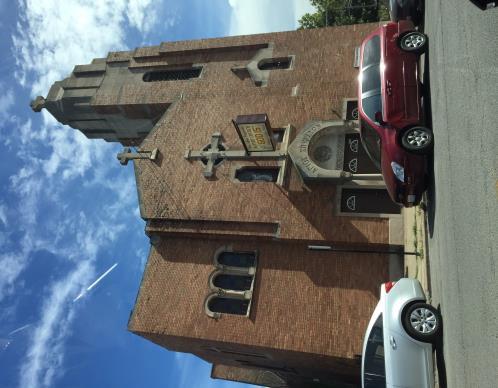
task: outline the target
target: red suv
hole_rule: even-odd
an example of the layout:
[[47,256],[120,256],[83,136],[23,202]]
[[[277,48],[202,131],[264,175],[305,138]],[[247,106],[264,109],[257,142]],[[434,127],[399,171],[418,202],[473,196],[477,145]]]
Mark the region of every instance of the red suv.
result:
[[412,22],[407,20],[396,22],[390,22],[378,28],[363,41],[361,48],[358,98],[360,129],[363,146],[373,161],[382,172],[389,194],[394,201],[408,207],[418,204],[427,184],[426,175],[427,159],[426,154],[432,150],[433,142],[433,135],[431,130],[421,125],[422,118],[420,81],[418,75],[418,64],[419,56],[427,47],[427,38],[423,33],[416,31]]

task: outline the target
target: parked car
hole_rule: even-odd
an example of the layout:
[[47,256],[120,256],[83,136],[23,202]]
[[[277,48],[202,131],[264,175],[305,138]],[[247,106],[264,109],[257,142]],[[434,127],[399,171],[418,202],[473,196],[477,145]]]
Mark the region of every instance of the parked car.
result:
[[389,14],[392,21],[396,22],[402,20],[411,20],[416,26],[420,23],[423,17],[423,10],[424,4],[423,0],[389,0],[388,5]]
[[362,388],[399,387],[405,387],[422,388],[434,386],[434,370],[432,353],[433,344],[440,335],[442,328],[442,321],[440,313],[432,306],[425,303],[426,297],[419,282],[414,279],[403,278],[396,282],[385,283],[381,287],[380,301],[374,311],[365,334],[362,356]]
[[423,115],[421,104],[421,86],[418,74],[418,57],[427,48],[427,36],[416,30],[412,21],[403,20],[396,23],[390,22],[379,27],[366,38],[360,47],[360,67],[358,93],[358,102],[361,139],[364,147],[372,160],[381,171],[389,193],[393,201],[408,207],[418,204],[427,186],[426,172],[427,168],[427,155],[433,148],[433,135],[431,130],[422,125]]

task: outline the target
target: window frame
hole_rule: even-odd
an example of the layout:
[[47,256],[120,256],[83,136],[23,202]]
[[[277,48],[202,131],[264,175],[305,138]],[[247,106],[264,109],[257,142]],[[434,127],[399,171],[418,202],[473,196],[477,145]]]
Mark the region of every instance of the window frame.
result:
[[[286,70],[292,70],[293,66],[293,56],[283,56],[281,57],[273,57],[263,58],[258,61],[257,66],[258,70],[263,71]],[[273,64],[277,64],[283,62],[287,64],[285,67],[281,67],[278,65],[272,67]],[[269,68],[265,68],[266,65]]]
[[[206,311],[211,313],[214,318],[218,319],[224,314],[229,314],[227,315],[235,316],[248,317],[250,309],[251,304],[251,300],[244,297],[236,297],[233,295],[229,295],[216,293],[212,293],[206,298],[205,305]],[[213,311],[210,306],[210,303],[215,299],[224,299],[230,301],[234,301],[234,303],[240,303],[247,302],[247,306],[245,314],[239,314],[230,312],[222,311]],[[211,316],[210,314],[207,315]]]
[[[253,166],[245,165],[235,169],[234,174],[234,178],[237,182],[244,183],[272,183],[277,184],[280,175],[282,171],[282,166],[278,165],[274,166]],[[263,170],[261,171],[270,170],[274,170],[275,174],[275,177],[272,176],[272,180],[266,180],[262,179],[254,180],[240,180],[236,173],[245,171],[246,170]]]
[[[364,357],[363,364],[362,378],[365,388],[380,388],[386,386],[386,368],[385,361],[383,317],[383,313],[380,313],[370,331],[369,334],[363,357]],[[382,362],[382,371],[377,371],[370,368],[372,361],[378,361]],[[377,351],[380,346],[382,347],[382,356],[377,355]],[[369,381],[366,380],[367,375],[373,378]],[[375,339],[374,336],[380,334],[380,338]],[[383,374],[371,373],[372,372],[383,372]],[[375,345],[374,352],[371,350]]]
[[[361,142],[366,152],[372,161],[376,166],[381,171],[382,157],[382,141],[381,137],[372,125],[366,120],[361,120],[360,128],[360,132]],[[374,134],[377,138],[378,145],[378,149],[379,150],[375,149],[376,154],[378,150],[378,159],[377,159],[375,154],[373,153],[374,149],[369,148],[374,144],[372,144],[366,140],[372,138],[372,136],[366,137],[365,134],[369,134],[369,135]]]
[[[193,79],[200,79],[203,72],[203,66],[197,66],[185,67],[181,68],[159,69],[152,69],[145,72],[142,76],[142,81],[146,83],[164,82],[185,81],[189,81]],[[183,72],[191,72],[197,74],[192,76],[188,76],[184,78],[169,78],[165,77],[164,79],[159,78],[155,79],[149,79],[155,74],[165,73],[166,74],[179,74]]]
[[[253,287],[254,277],[252,274],[245,273],[227,273],[227,271],[217,270],[212,273],[209,278],[210,288],[220,290],[226,290],[232,292],[239,292],[244,293],[248,291],[251,291]],[[226,288],[216,285],[216,279],[223,276],[230,277],[246,278],[250,278],[250,283],[248,288],[244,289]]]
[[[245,317],[249,317],[252,303],[253,290],[255,285],[257,261],[258,261],[258,251],[235,250],[230,246],[222,246],[214,253],[214,262],[215,270],[209,275],[208,284],[211,292],[207,296],[204,303],[204,309],[206,314],[212,318],[218,319],[224,314],[241,316],[245,315],[226,313],[227,312],[212,311],[209,305],[213,298],[220,298],[240,300],[248,300],[248,305]],[[220,274],[235,276],[251,276],[252,278],[251,285],[249,290],[233,290],[225,289],[215,286],[214,279]],[[224,265],[219,262],[219,258],[224,252],[235,253],[251,253],[254,257],[254,265],[249,267],[235,266],[230,266]]]

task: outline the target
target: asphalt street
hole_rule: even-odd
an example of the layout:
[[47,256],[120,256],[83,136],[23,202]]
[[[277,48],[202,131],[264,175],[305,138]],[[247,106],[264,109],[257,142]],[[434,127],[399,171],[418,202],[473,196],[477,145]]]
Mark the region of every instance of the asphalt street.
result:
[[497,174],[498,162],[498,8],[482,11],[466,0],[426,0],[424,31],[429,36],[429,51],[425,58],[426,72],[430,82],[430,108],[435,139],[432,184],[427,194],[427,225],[432,305],[440,306],[444,322],[443,352],[446,369],[447,386],[451,388],[461,387],[498,388],[498,179]]

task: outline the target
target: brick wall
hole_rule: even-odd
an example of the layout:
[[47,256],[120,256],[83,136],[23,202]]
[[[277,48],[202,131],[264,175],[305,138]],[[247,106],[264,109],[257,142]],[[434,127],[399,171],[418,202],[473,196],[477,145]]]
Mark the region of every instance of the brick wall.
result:
[[[208,277],[214,271],[213,260],[215,251],[224,245],[225,241],[175,238],[170,237],[152,248],[138,298],[129,325],[130,330],[172,350],[192,352],[211,362],[240,365],[237,360],[247,360],[252,363],[294,368],[302,373],[317,373],[317,369],[326,369],[329,373],[358,375],[359,371],[355,356],[360,354],[364,332],[377,300],[379,284],[388,279],[386,255],[340,254],[308,251],[304,245],[271,242],[229,241],[234,250],[258,250],[259,254],[253,299],[249,317],[224,314],[218,320],[208,317],[204,311],[204,301],[209,292]],[[245,352],[251,351],[268,356],[268,360],[214,352],[205,348],[215,346],[227,350]]]
[[[110,62],[108,66],[132,67],[118,90],[112,77],[106,77],[92,104],[99,110],[110,106],[144,103],[172,103],[168,111],[142,144],[142,149],[158,148],[161,155],[157,164],[146,161],[136,161],[135,166],[140,196],[142,218],[150,219],[205,220],[217,221],[275,223],[279,225],[279,238],[284,239],[357,243],[388,243],[388,220],[334,217],[335,186],[313,187],[311,191],[304,189],[295,171],[289,163],[287,184],[283,187],[270,183],[241,183],[233,180],[236,167],[274,165],[275,162],[225,160],[216,170],[215,178],[208,180],[202,176],[203,164],[199,161],[184,160],[185,149],[199,150],[209,143],[213,132],[222,132],[225,146],[232,151],[244,149],[230,120],[241,114],[267,113],[273,127],[294,126],[297,133],[307,121],[339,119],[335,113],[342,110],[343,98],[355,96],[357,70],[352,67],[354,48],[374,25],[357,26],[268,34],[201,41],[177,42],[120,54],[119,60],[126,62]],[[271,71],[267,87],[257,87],[250,77],[241,79],[231,71],[231,67],[244,66],[256,52],[257,44],[270,44],[273,48],[273,57],[295,55],[293,69]],[[176,66],[180,63],[201,63],[204,67],[201,78],[174,82],[142,82],[143,69],[132,68],[139,62],[141,66]],[[297,96],[292,96],[292,89],[298,87]],[[234,49],[228,49],[230,44],[240,45]],[[212,44],[216,50],[206,49]],[[190,50],[182,54],[183,49]]]
[[[255,367],[260,364],[300,378],[318,377],[323,381],[359,382],[359,365],[355,356],[360,354],[364,331],[377,300],[379,284],[388,279],[387,256],[346,253],[314,252],[307,250],[307,242],[330,242],[352,247],[388,244],[388,220],[334,216],[335,186],[304,188],[292,167],[284,187],[269,183],[238,183],[233,178],[234,168],[245,165],[271,165],[275,162],[236,162],[226,160],[217,167],[215,178],[207,180],[202,175],[203,165],[198,161],[191,162],[184,159],[185,149],[199,150],[207,144],[214,132],[221,132],[228,150],[241,150],[242,146],[230,120],[241,114],[267,113],[273,127],[293,126],[297,133],[308,120],[334,120],[342,110],[343,98],[355,97],[357,71],[352,66],[354,48],[375,25],[345,27],[173,43],[108,55],[107,62],[114,72],[126,74],[118,85],[111,76],[105,78],[92,103],[95,109],[103,111],[133,104],[170,104],[167,112],[141,145],[141,149],[159,148],[159,161],[138,160],[134,162],[142,215],[148,222],[148,234],[162,237],[152,248],[136,304],[129,323],[130,330],[160,345],[176,351],[191,352],[212,363],[238,367]],[[222,245],[230,245],[236,250],[258,250],[259,255],[250,315],[246,317],[225,314],[218,320],[208,317],[204,310],[204,302],[209,292],[208,277],[214,271],[213,254]],[[251,77],[237,75],[230,69],[245,66],[261,47],[272,48],[274,57],[294,55],[293,69],[271,71],[266,87],[257,87]],[[145,70],[177,67],[183,64],[203,65],[201,78],[174,82],[143,82],[141,78]],[[264,356],[249,356],[240,353],[256,353]]]

